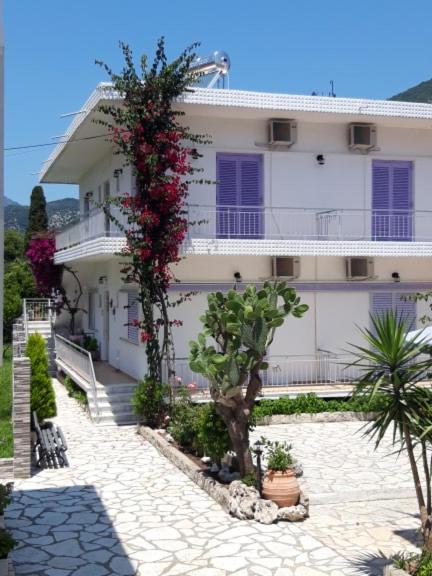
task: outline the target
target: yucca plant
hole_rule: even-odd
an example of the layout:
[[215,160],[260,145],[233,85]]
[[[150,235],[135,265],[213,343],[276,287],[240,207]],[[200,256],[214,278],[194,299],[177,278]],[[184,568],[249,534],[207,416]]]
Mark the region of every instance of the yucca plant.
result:
[[[425,356],[426,342],[421,333],[414,339],[407,339],[407,333],[412,327],[405,318],[392,311],[380,315],[371,316],[372,328],[360,330],[365,341],[365,346],[351,345],[356,359],[352,364],[361,369],[362,374],[355,393],[368,396],[371,401],[376,395],[384,395],[387,399],[382,408],[378,407],[376,420],[365,425],[365,434],[375,440],[375,447],[379,446],[387,431],[392,431],[393,445],[398,446],[399,451],[406,450],[409,459],[420,515],[424,545],[427,550],[432,550],[432,529],[431,517],[432,509],[431,486],[432,459],[429,454],[432,443],[432,391],[422,384],[427,381],[432,364],[431,356]],[[422,481],[420,473],[421,469],[424,477]],[[417,449],[421,457],[417,459]]]

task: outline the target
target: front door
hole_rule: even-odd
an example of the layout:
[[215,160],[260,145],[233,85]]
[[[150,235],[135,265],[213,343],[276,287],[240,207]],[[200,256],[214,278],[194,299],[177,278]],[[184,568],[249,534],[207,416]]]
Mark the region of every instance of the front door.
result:
[[264,202],[263,185],[263,157],[259,154],[237,154],[226,153],[217,155],[217,179],[216,202],[217,206],[216,223],[217,238],[246,238],[253,239],[262,238],[264,234],[264,221],[263,206]]
[[413,206],[412,183],[412,162],[406,161],[373,161],[372,201],[372,239],[382,241],[409,241],[413,239]]

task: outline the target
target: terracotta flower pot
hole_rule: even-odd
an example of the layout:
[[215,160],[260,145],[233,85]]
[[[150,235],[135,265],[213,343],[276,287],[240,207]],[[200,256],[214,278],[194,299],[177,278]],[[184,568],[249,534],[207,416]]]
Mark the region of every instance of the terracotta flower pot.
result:
[[300,494],[300,488],[293,470],[277,471],[269,470],[264,477],[262,489],[264,498],[271,500],[276,503],[279,507],[287,507],[297,505]]

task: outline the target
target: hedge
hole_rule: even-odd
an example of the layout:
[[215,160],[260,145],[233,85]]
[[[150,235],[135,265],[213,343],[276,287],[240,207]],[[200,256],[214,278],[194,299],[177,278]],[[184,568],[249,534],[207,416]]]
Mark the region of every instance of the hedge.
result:
[[45,340],[40,334],[36,333],[29,336],[25,352],[31,363],[31,410],[36,412],[39,420],[42,421],[47,418],[56,416],[57,411],[56,408],[55,396],[50,376],[48,370],[48,360]]

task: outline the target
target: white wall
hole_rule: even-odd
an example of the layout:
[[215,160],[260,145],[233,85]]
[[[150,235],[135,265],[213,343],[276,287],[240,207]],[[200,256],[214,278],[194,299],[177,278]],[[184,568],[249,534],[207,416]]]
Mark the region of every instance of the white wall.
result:
[[[197,132],[207,131],[213,138],[212,144],[199,150],[205,156],[195,163],[204,169],[206,177],[216,181],[216,152],[236,152],[264,154],[265,192],[265,205],[308,208],[328,208],[361,209],[370,208],[372,180],[371,169],[373,159],[410,160],[414,162],[414,201],[416,210],[432,210],[432,142],[429,130],[414,128],[397,128],[378,125],[378,145],[380,149],[366,155],[350,152],[347,146],[347,126],[341,123],[299,122],[297,142],[287,151],[269,151],[265,148],[267,124],[266,120],[244,119],[185,118],[191,129]],[[196,186],[191,189],[190,203],[215,205],[215,185],[209,186]],[[316,161],[316,154],[325,154],[325,166],[319,166]]]

